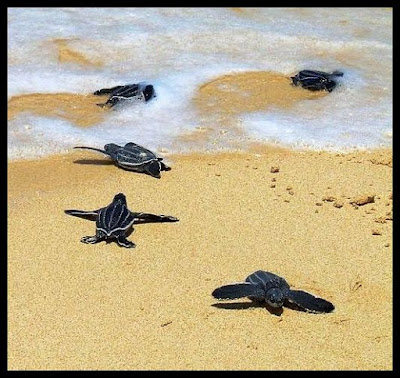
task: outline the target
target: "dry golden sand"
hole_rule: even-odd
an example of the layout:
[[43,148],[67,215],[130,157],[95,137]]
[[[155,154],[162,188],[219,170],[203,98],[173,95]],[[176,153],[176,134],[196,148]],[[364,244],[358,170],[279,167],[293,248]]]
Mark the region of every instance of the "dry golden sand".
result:
[[[83,151],[34,161],[8,163],[8,366],[9,370],[40,369],[244,369],[392,369],[392,150],[382,150],[349,154],[310,153],[258,149],[257,152],[204,155],[171,156],[167,159],[173,168],[158,180],[145,175],[128,172],[109,164],[82,164],[93,158]],[[217,286],[241,280],[257,269],[269,270],[283,276],[296,288],[306,290],[333,302],[336,307],[334,313],[316,315],[285,309],[279,318],[262,307],[253,307],[247,299],[233,301],[231,308],[217,307],[211,293]],[[131,210],[168,214],[180,218],[178,223],[138,225],[128,238],[138,244],[135,249],[120,248],[115,243],[90,245],[80,243],[81,236],[94,234],[95,223],[64,214],[64,209],[94,209],[107,205],[117,192],[124,192]],[[374,202],[355,207],[351,202],[363,196],[374,196]],[[279,168],[279,172],[271,173],[271,167]]]

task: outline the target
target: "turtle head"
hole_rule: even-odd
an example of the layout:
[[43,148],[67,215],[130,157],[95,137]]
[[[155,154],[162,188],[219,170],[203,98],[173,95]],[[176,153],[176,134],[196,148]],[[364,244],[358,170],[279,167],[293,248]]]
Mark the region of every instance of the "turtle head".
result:
[[114,197],[113,202],[117,202],[117,201],[122,203],[126,205],[126,197],[123,193],[119,193]]
[[295,87],[297,85],[299,81],[297,75],[292,77],[291,76],[292,82],[292,83]]
[[143,168],[145,173],[146,173],[156,178],[161,178],[160,172],[161,170],[161,165],[159,161],[157,160],[153,160],[146,164],[145,164]]
[[144,89],[143,88],[143,93],[145,101],[146,102],[152,98],[154,94],[154,87],[151,85],[146,85]]
[[284,295],[281,289],[277,288],[273,288],[269,290],[268,290],[265,296],[265,300],[270,306],[278,308],[283,306],[284,299]]
[[104,146],[104,150],[105,150],[107,154],[111,155],[115,154],[116,151],[121,148],[120,146],[113,143],[109,143]]

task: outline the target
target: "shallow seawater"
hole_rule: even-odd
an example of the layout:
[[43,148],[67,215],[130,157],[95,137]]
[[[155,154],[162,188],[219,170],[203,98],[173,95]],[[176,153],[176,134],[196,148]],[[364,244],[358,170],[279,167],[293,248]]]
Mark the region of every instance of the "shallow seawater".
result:
[[[388,8],[8,8],[8,155],[10,160],[43,156],[69,151],[75,144],[99,147],[111,142],[123,144],[132,141],[159,152],[215,151],[246,148],[255,142],[287,147],[341,151],[392,146],[392,9]],[[95,104],[104,100],[91,95],[97,89],[138,82],[153,83],[157,97],[146,103],[132,102],[106,111]],[[303,69],[314,69],[328,72],[339,70],[345,73],[332,93],[314,93],[291,85],[290,76]]]

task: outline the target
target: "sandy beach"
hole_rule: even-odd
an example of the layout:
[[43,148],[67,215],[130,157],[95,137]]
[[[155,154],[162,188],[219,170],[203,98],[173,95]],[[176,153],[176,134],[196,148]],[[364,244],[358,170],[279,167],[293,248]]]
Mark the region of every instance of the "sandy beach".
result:
[[[120,369],[179,370],[315,370],[319,369],[392,370],[392,150],[338,154],[259,148],[246,153],[170,155],[165,159],[173,168],[158,180],[146,175],[128,172],[106,163],[103,157],[76,150],[64,156],[8,163],[8,370]],[[310,314],[285,308],[280,317],[272,314],[265,308],[252,305],[248,299],[217,302],[210,293],[220,285],[244,280],[247,275],[260,268],[283,276],[293,288],[305,290],[333,302],[336,311],[329,314]],[[125,192],[130,210],[177,216],[180,222],[138,225],[128,238],[138,245],[133,249],[120,248],[116,243],[88,245],[79,242],[82,236],[95,234],[95,223],[64,214],[65,209],[91,210],[106,206],[117,192]],[[271,167],[279,168],[278,172],[271,173]]]
[[[62,155],[8,163],[8,370],[392,370],[392,149],[383,149],[350,153],[304,152],[254,145],[246,152],[165,155],[165,161],[173,168],[159,179],[118,169],[105,157],[80,150]],[[240,113],[275,107],[289,107],[297,101],[314,99],[324,95],[289,86],[290,78],[271,72],[248,72],[218,77],[200,87],[192,100],[199,110],[199,129],[183,136],[184,141],[217,143],[225,135],[240,133]],[[261,269],[283,276],[294,289],[302,289],[332,302],[336,309],[330,314],[311,314],[286,308],[279,317],[246,299],[218,302],[210,295],[217,286],[244,280],[250,273]],[[129,210],[176,216],[180,222],[136,225],[128,238],[137,248],[125,249],[114,243],[82,244],[81,237],[95,234],[95,223],[66,215],[64,209],[94,210],[108,205],[118,192],[126,194]],[[24,111],[66,119],[81,127],[91,127],[103,119],[105,110],[94,105],[102,100],[88,93],[34,93],[10,98],[8,105],[8,120]],[[50,41],[56,48],[60,64],[70,63],[92,68],[104,63],[73,50],[73,40],[55,39]]]

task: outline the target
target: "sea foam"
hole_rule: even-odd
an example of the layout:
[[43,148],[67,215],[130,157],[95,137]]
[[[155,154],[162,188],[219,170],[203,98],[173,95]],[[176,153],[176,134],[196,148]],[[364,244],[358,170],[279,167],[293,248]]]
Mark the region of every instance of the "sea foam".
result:
[[[179,152],[194,150],[209,150],[210,145],[198,143],[194,146],[180,141],[179,137],[199,127],[198,115],[191,99],[201,85],[222,75],[248,71],[274,71],[288,76],[302,69],[313,69],[327,71],[340,70],[344,72],[339,85],[332,93],[315,101],[301,101],[286,110],[276,108],[240,115],[242,134],[236,138],[238,142],[255,141],[278,144],[290,147],[344,151],[348,149],[386,147],[392,144],[392,10],[376,8],[245,8],[241,11],[221,8],[8,8],[8,98],[29,93],[67,93],[88,94],[100,88],[145,81],[154,85],[157,97],[147,103],[133,103],[109,112],[99,124],[84,129],[60,118],[39,116],[24,111],[8,121],[8,155],[10,160],[35,157],[68,151],[73,145],[82,144],[100,147],[109,142],[122,143],[133,141],[152,149]],[[89,63],[83,65],[73,61],[59,62],[56,40],[66,41],[68,48],[84,56]]]

